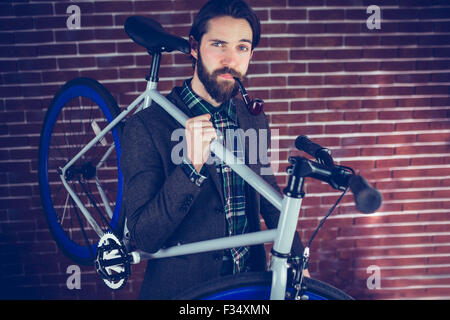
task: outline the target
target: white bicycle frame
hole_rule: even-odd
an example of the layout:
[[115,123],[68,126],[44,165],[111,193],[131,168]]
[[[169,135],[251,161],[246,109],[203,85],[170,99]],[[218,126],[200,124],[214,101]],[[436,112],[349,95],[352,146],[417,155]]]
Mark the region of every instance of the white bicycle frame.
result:
[[[129,253],[133,258],[133,263],[138,263],[143,259],[157,259],[191,254],[273,242],[273,250],[280,254],[271,256],[270,268],[272,275],[271,300],[283,300],[285,296],[288,266],[286,257],[290,252],[296,230],[302,199],[285,196],[283,197],[271,187],[268,183],[255,173],[221,144],[214,140],[210,144],[211,151],[249,184],[280,211],[280,216],[277,228],[245,234],[186,244],[163,249],[155,253],[150,253],[139,251]],[[136,112],[151,105],[152,101],[156,103],[164,109],[184,127],[188,117],[166,98],[157,91],[157,83],[149,80],[145,91],[100,132],[96,132],[96,137],[90,141],[87,145],[60,170],[60,178],[68,192],[90,225],[101,238],[105,234],[67,182],[65,178],[66,171],[84,154],[93,146],[101,140],[104,136],[137,107]],[[105,194],[98,180],[96,180],[97,186],[108,215],[112,218],[112,212]],[[113,150],[114,143],[104,155],[96,167],[100,167]]]

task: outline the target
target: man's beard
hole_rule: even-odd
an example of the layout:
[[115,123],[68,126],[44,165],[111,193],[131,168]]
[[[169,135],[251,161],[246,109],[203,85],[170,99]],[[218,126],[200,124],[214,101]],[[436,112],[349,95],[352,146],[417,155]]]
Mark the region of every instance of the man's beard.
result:
[[239,89],[236,81],[226,81],[226,80],[219,82],[218,79],[219,75],[227,73],[242,80],[243,77],[240,73],[230,68],[226,67],[214,71],[210,74],[206,69],[199,53],[197,63],[197,70],[198,76],[204,87],[208,93],[216,102],[221,103],[225,101],[229,100],[234,97],[237,93]]

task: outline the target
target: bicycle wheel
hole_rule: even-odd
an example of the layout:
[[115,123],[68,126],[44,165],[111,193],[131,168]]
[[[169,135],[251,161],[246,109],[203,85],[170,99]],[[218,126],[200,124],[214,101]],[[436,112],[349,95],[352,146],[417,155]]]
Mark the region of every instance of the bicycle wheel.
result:
[[[187,300],[194,300],[198,299],[203,300],[269,300],[270,296],[272,277],[272,272],[250,272],[241,274],[234,276],[232,275],[216,279],[189,290],[176,297],[176,299]],[[307,288],[305,294],[308,300],[352,300],[353,298],[345,293],[334,287],[318,280],[309,278],[304,278],[304,284]],[[295,294],[292,287],[287,287],[287,299],[293,298]]]
[[[55,240],[64,253],[79,264],[91,264],[95,255],[99,235],[94,231],[65,188],[58,172],[91,140],[120,113],[117,103],[107,90],[97,81],[87,78],[77,78],[68,82],[56,93],[46,114],[40,138],[38,171],[41,200],[50,230]],[[120,123],[67,170],[65,179],[103,231],[115,231],[118,223],[123,189],[123,180],[119,165],[120,151]],[[103,159],[112,144],[114,148],[107,158]]]

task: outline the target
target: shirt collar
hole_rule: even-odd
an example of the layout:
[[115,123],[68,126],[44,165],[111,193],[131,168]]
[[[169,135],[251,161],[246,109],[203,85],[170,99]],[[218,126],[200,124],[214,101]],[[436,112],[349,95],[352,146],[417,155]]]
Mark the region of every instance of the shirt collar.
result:
[[188,79],[184,81],[181,89],[180,96],[182,100],[185,104],[196,116],[207,113],[211,114],[211,116],[219,112],[224,113],[232,120],[236,122],[237,118],[235,105],[232,99],[224,102],[218,107],[213,106],[195,93],[191,88],[190,84],[192,79]]

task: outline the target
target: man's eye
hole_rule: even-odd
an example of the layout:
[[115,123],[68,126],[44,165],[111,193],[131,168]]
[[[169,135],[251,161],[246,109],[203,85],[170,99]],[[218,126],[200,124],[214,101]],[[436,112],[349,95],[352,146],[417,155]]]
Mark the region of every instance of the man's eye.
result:
[[239,50],[244,51],[244,52],[249,50],[250,49],[246,46],[241,46],[240,45]]
[[213,42],[212,45],[216,47],[223,47],[223,43],[219,42]]

